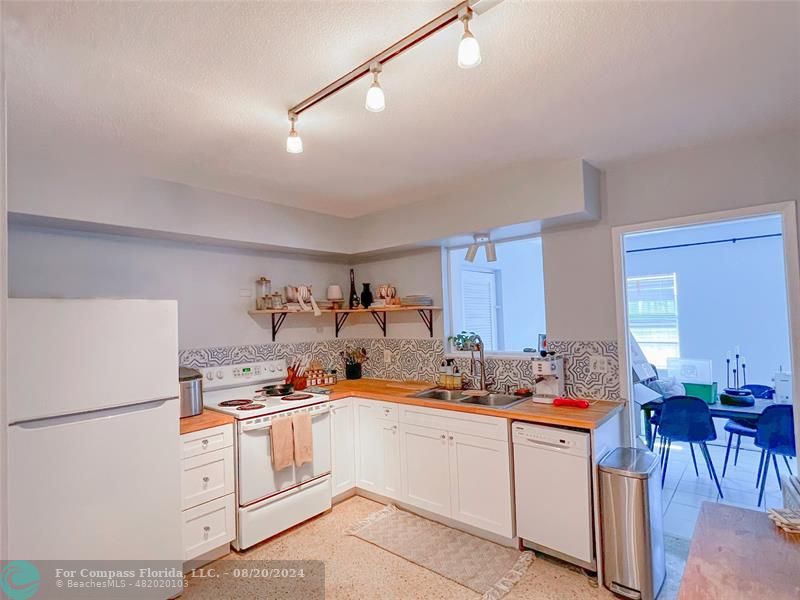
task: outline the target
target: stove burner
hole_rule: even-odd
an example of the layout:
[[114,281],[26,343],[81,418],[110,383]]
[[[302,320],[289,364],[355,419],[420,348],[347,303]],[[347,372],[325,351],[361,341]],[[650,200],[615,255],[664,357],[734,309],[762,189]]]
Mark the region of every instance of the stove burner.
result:
[[219,403],[219,406],[224,407],[228,407],[248,405],[253,401],[245,399],[235,399],[233,400],[224,401]]
[[265,406],[264,404],[254,403],[248,403],[250,404],[243,405],[238,407],[237,410],[243,411],[256,410],[262,408],[266,407]]
[[282,398],[283,401],[299,401],[313,398],[314,397],[310,394],[297,393],[295,394],[287,395]]

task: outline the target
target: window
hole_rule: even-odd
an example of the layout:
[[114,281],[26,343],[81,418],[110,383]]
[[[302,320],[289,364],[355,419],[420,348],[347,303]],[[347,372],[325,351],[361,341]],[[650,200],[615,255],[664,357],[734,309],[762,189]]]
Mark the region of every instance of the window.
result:
[[666,368],[668,358],[680,358],[679,330],[677,296],[676,273],[662,275],[631,277],[627,279],[628,320],[631,334],[639,345],[648,361],[661,369]]
[[480,249],[473,263],[465,261],[466,248],[449,250],[449,263],[450,313],[453,333],[468,331],[478,333],[484,342],[486,350],[492,352],[522,351],[526,347],[538,347],[538,335],[545,332],[545,308],[542,245],[540,237],[496,243],[497,261],[487,263],[484,248]]

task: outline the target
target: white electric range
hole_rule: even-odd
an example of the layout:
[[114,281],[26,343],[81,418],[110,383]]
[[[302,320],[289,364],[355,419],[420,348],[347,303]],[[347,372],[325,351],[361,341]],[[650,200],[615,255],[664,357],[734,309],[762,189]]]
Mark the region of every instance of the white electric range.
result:
[[[327,395],[298,392],[284,400],[282,396],[270,397],[263,391],[266,386],[284,383],[287,373],[285,360],[279,360],[200,369],[204,376],[204,407],[236,417],[235,430],[237,533],[233,547],[242,550],[331,508],[331,450],[330,403]],[[273,420],[290,416],[299,412],[309,412],[312,418],[313,460],[300,466],[292,465],[279,471],[273,469],[272,456],[271,424]]]

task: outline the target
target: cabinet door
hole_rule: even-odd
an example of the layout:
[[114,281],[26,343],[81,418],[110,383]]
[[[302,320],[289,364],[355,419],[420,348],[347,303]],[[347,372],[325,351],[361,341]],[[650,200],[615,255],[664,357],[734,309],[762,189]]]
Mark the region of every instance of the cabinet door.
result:
[[451,515],[449,460],[447,433],[442,430],[406,424],[400,424],[401,438],[400,442],[402,485],[402,499],[409,504],[445,516]]
[[400,438],[398,430],[398,424],[394,421],[382,419],[378,419],[382,442],[381,448],[383,455],[382,467],[383,466],[382,494],[395,499],[400,498],[400,484],[401,480],[400,455]]
[[354,403],[356,422],[356,469],[357,487],[377,493],[382,489],[382,464],[383,460],[382,443],[382,435],[377,417],[377,406],[368,400],[355,399]]
[[452,509],[452,517],[461,522],[508,537],[514,536],[511,490],[511,467],[508,443],[464,434],[448,433],[450,464],[450,482]]
[[334,402],[331,410],[332,442],[332,495],[336,496],[353,488],[356,484],[354,403],[350,398]]

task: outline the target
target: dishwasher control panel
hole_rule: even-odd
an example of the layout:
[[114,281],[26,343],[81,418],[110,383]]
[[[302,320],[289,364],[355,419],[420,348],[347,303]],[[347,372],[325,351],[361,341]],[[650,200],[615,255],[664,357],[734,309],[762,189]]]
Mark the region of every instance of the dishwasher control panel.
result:
[[512,425],[512,436],[514,444],[531,445],[538,446],[549,449],[565,451],[579,455],[588,456],[590,451],[589,434],[555,427],[550,427],[515,421]]

